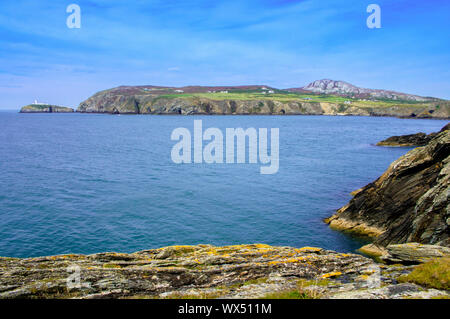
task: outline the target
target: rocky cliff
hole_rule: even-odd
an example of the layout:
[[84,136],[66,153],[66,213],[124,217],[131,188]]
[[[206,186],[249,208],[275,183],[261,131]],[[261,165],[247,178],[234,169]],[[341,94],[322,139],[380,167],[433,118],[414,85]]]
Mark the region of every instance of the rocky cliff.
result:
[[285,298],[293,295],[296,298],[417,298],[446,297],[450,296],[449,291],[432,289],[409,283],[399,284],[398,276],[412,272],[412,267],[405,267],[378,265],[372,260],[356,254],[344,254],[311,247],[298,248],[286,247],[277,247],[259,244],[218,247],[209,245],[187,246],[174,246],[142,251],[130,254],[120,253],[101,253],[90,255],[65,255],[22,259],[16,258],[0,258],[0,298],[182,298]]
[[438,99],[409,102],[405,100],[400,101],[368,100],[356,98],[347,98],[331,95],[308,93],[293,92],[289,90],[280,90],[266,86],[220,87],[184,87],[180,88],[151,86],[123,86],[99,92],[81,103],[76,111],[86,113],[135,114],[181,114],[185,115],[198,114],[270,114],[341,115],[385,116],[432,118],[450,118],[450,104],[446,101]]
[[392,163],[384,174],[373,182],[354,192],[354,198],[345,206],[338,210],[336,214],[326,220],[332,228],[368,235],[374,237],[374,244],[385,247],[391,244],[398,244],[412,242],[450,246],[449,232],[450,218],[449,200],[450,170],[450,130],[444,130],[433,137],[426,146],[419,147],[412,150]]
[[70,113],[75,111],[72,108],[53,105],[45,104],[31,104],[21,108],[20,113]]

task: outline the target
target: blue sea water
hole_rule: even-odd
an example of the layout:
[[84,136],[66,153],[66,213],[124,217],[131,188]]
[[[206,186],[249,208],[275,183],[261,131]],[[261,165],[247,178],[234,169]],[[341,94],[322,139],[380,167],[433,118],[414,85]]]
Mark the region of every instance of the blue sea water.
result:
[[[221,245],[247,243],[264,243],[273,245],[318,246],[343,252],[355,251],[365,241],[329,229],[321,220],[351,200],[350,192],[374,180],[397,158],[411,148],[386,148],[374,146],[376,142],[393,135],[438,131],[447,121],[369,117],[287,116],[118,116],[91,114],[19,114],[15,112],[0,112],[0,256],[22,257],[71,253],[91,253],[107,251],[130,252],[176,244],[208,244]],[[193,119],[203,119],[203,127],[233,128],[237,127],[280,128],[280,168],[276,175],[260,175],[259,164],[173,164],[170,155],[174,142],[169,139],[173,129],[183,127],[193,130]]]

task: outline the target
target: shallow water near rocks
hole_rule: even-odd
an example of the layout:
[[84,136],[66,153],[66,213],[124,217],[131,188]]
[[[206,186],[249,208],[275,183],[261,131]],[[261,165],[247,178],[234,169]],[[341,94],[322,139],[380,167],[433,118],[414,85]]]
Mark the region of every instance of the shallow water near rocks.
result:
[[[353,251],[363,245],[363,241],[329,229],[321,220],[351,200],[350,192],[374,180],[396,159],[411,149],[376,147],[375,143],[393,135],[437,132],[448,121],[370,117],[274,116],[116,116],[93,114],[19,114],[15,112],[0,112],[0,256],[23,257],[72,253],[91,253],[107,251],[128,252],[176,244],[205,244],[222,245],[252,243],[300,247],[316,246],[343,252]],[[276,175],[260,175],[260,164],[173,164],[170,155],[174,142],[170,140],[171,131],[179,126],[193,130],[193,119],[203,119],[203,127],[234,128],[280,128],[280,168]]]

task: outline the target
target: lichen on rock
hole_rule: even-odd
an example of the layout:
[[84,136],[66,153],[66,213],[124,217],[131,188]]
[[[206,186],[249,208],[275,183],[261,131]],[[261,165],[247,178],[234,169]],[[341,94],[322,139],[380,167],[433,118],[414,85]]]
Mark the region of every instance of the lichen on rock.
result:
[[[99,253],[91,255],[66,255],[31,258],[0,258],[0,298],[155,298],[262,298],[271,297],[332,298],[337,294],[353,291],[362,291],[366,293],[383,286],[392,287],[396,285],[395,276],[407,274],[411,271],[412,267],[385,266],[376,264],[373,260],[356,254],[344,254],[313,247],[295,248],[255,244],[218,247],[209,245],[185,246],[175,246],[146,250],[128,254],[124,253]],[[439,290],[438,296],[448,296],[447,292]],[[383,289],[386,294],[391,290]]]

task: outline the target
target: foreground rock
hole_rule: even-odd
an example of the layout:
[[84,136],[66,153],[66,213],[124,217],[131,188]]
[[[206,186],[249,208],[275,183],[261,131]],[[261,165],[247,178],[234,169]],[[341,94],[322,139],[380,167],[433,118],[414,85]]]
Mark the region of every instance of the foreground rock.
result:
[[53,105],[45,104],[31,104],[21,108],[20,113],[71,113],[75,111],[72,108]]
[[332,228],[368,235],[374,238],[374,244],[385,247],[391,244],[399,244],[413,242],[446,246],[450,246],[449,234],[450,214],[449,206],[450,162],[450,130],[444,130],[432,138],[426,146],[415,148],[391,164],[386,172],[375,181],[355,192],[354,198],[345,206],[338,210],[336,214],[326,220]]
[[[342,254],[317,248],[307,247],[303,248],[279,247],[257,244],[217,247],[208,245],[188,246],[175,246],[142,251],[130,254],[116,253],[102,253],[91,255],[66,255],[23,259],[9,258],[0,258],[0,298],[193,298],[260,298],[272,293],[294,289],[300,285],[314,297],[331,298],[335,295],[360,289],[364,291],[397,285],[395,277],[409,272],[412,268],[402,267],[377,266],[373,260],[354,254]],[[377,297],[404,297],[405,293],[394,295],[386,288],[385,294]],[[415,288],[408,292],[422,293],[422,297],[431,290]],[[445,296],[449,294],[445,291],[437,291],[434,295]]]
[[450,248],[434,245],[425,245],[417,243],[409,243],[405,244],[389,245],[386,247],[387,253],[381,256],[382,260],[389,263],[403,263],[416,264],[426,262],[436,258],[446,257],[450,257]]

